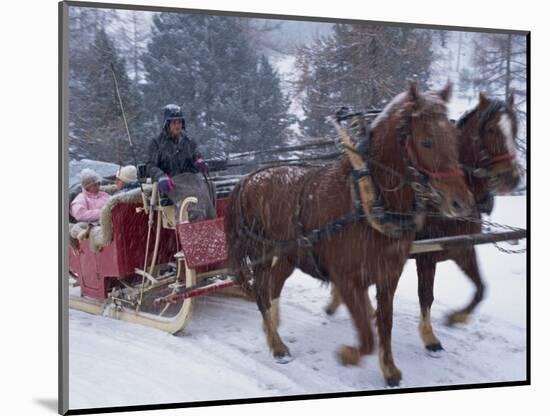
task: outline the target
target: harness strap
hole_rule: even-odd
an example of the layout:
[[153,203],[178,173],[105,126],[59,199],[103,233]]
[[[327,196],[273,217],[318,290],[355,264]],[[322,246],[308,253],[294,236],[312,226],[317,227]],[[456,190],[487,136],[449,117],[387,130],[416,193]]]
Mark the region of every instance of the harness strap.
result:
[[510,153],[505,153],[497,156],[495,156],[491,159],[491,163],[495,163],[501,161],[510,160],[514,160],[515,158],[515,156]]
[[238,232],[239,236],[245,236],[264,244],[270,245],[283,251],[296,248],[310,247],[325,238],[331,237],[344,229],[344,227],[354,223],[365,217],[355,213],[350,213],[337,219],[320,229],[315,229],[301,236],[294,240],[278,240],[268,239],[255,232],[245,224],[239,228]]
[[313,244],[316,242],[311,241],[311,237],[306,237],[304,234],[304,226],[301,219],[302,210],[302,206],[300,202],[300,198],[306,185],[315,175],[312,175],[304,180],[299,191],[298,195],[296,210],[296,223],[297,233],[300,237],[298,239],[299,243],[301,240],[306,248],[306,252],[310,262],[313,266],[315,270],[315,274],[322,280],[327,282],[331,280],[328,275],[322,271],[320,266],[318,257],[313,251]]
[[313,244],[317,243],[323,239],[331,237],[336,234],[343,230],[346,226],[354,223],[362,219],[366,219],[365,215],[360,215],[357,213],[351,213],[341,217],[331,223],[320,229],[316,229],[309,232],[305,237],[307,241]]
[[443,172],[430,173],[429,176],[434,179],[441,179],[451,177],[458,177],[456,176],[464,177],[464,172],[461,170],[455,170],[451,171]]

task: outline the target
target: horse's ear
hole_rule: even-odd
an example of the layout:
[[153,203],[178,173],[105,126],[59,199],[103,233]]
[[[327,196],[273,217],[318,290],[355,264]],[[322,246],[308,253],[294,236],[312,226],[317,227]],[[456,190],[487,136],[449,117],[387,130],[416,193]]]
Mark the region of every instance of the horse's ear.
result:
[[489,101],[486,96],[482,93],[480,91],[479,98],[479,106],[478,104],[479,109],[483,109],[487,107],[489,105]]
[[514,104],[514,94],[512,93],[507,97],[506,102],[509,107],[513,108]]
[[448,84],[437,94],[446,102],[449,102],[452,92],[453,86],[451,82],[446,83]]
[[419,97],[419,95],[416,81],[410,81],[409,86],[408,95],[411,101],[416,102],[414,101],[418,101]]

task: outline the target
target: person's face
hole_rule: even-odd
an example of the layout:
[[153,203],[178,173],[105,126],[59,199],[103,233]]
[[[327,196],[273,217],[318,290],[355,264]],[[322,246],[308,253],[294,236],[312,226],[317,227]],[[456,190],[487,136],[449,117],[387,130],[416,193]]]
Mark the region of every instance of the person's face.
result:
[[125,182],[117,178],[115,182],[115,184],[117,188],[118,189],[119,189],[123,188],[126,184]]
[[100,182],[95,183],[87,185],[85,188],[86,191],[93,194],[97,194],[99,192],[100,188]]
[[171,137],[175,137],[179,135],[181,133],[182,129],[182,121],[181,119],[177,119],[175,120],[170,120],[168,127],[169,133]]

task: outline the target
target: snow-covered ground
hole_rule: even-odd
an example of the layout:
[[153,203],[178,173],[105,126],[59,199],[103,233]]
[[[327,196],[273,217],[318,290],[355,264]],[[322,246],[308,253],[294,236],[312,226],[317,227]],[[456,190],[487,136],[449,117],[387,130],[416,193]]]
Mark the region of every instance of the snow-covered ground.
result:
[[[261,318],[255,304],[234,298],[211,296],[197,298],[190,323],[181,335],[172,336],[156,330],[71,310],[69,314],[69,385],[70,409],[96,407],[202,401],[386,389],[376,355],[364,357],[359,368],[342,367],[338,362],[335,351],[339,344],[355,344],[355,334],[347,310],[343,307],[331,318],[322,311],[329,297],[329,290],[317,281],[296,271],[285,286],[281,303],[281,335],[291,350],[294,360],[286,365],[276,363],[268,351],[261,326]],[[488,295],[468,324],[455,328],[446,327],[443,322],[448,312],[467,303],[472,293],[471,285],[454,264],[447,262],[438,265],[432,314],[434,329],[446,350],[436,356],[428,355],[418,337],[418,307],[414,264],[409,261],[401,278],[394,304],[393,350],[397,365],[404,372],[401,387],[439,386],[524,380],[526,376],[526,254],[503,254],[491,245],[477,247]],[[491,220],[523,228],[526,224],[526,197],[499,197]]]

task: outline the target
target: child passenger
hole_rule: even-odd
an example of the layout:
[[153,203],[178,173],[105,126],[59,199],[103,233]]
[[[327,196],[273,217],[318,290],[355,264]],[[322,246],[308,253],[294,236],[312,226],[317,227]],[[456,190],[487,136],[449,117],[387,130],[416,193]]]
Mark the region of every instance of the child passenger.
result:
[[101,209],[111,196],[105,192],[100,191],[101,178],[93,169],[86,168],[81,171],[81,180],[82,192],[72,201],[70,211],[72,216],[79,222],[98,222],[100,217]]

